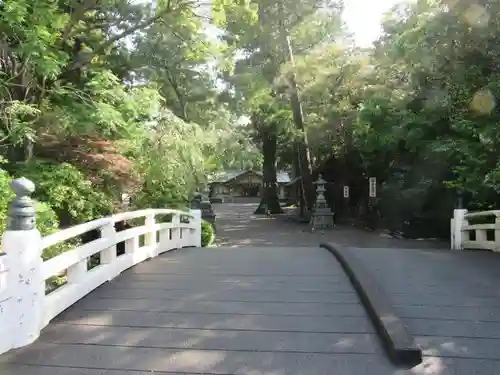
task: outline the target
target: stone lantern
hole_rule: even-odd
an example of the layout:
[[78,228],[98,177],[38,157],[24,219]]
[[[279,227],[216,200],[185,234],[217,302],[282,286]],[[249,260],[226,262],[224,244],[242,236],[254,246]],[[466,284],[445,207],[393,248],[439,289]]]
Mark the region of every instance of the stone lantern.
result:
[[215,231],[215,227],[216,215],[214,210],[213,209],[211,201],[210,203],[209,192],[209,188],[208,184],[205,184],[203,189],[203,193],[201,196],[201,200],[199,203],[199,208],[201,211],[202,219],[210,223],[211,223]]
[[318,229],[327,229],[334,228],[334,223],[333,218],[334,214],[328,206],[326,200],[324,196],[325,190],[326,192],[325,185],[326,183],[321,174],[318,179],[315,183],[317,196],[311,219],[311,231],[314,231]]

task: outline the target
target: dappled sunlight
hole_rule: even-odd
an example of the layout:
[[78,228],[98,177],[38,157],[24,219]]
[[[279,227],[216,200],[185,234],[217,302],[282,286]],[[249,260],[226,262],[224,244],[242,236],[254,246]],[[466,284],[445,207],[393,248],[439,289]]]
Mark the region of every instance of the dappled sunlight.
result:
[[334,342],[334,346],[347,349],[356,346],[356,340],[352,337],[348,337],[350,338],[346,338],[338,340],[335,344]]
[[464,20],[472,27],[485,28],[489,26],[490,16],[486,8],[478,4],[471,4],[466,10],[463,15]]
[[418,342],[423,349],[425,356],[438,356],[441,354],[449,356],[454,356],[463,355],[466,357],[471,351],[468,346],[458,344],[451,338],[447,339],[443,338],[419,337]]
[[470,104],[471,110],[483,115],[488,115],[494,110],[496,105],[496,101],[494,96],[489,89],[485,89],[475,93],[472,99]]
[[[355,355],[361,354],[383,368],[389,366],[380,349],[369,324],[345,276],[339,278],[340,269],[328,267],[336,275],[334,280],[325,275],[313,273],[323,265],[323,257],[309,258],[308,253],[280,250],[260,253],[260,261],[243,250],[230,254],[237,263],[226,263],[226,273],[240,273],[246,270],[240,277],[229,277],[208,271],[194,284],[185,282],[200,276],[196,273],[200,266],[204,270],[214,269],[211,258],[203,258],[204,249],[200,249],[198,259],[204,259],[205,264],[191,263],[191,274],[183,261],[163,262],[174,266],[172,275],[166,271],[158,274],[154,261],[140,265],[137,271],[123,274],[117,282],[113,282],[91,294],[57,319],[59,323],[50,325],[42,336],[41,341],[26,352],[27,363],[34,361],[33,350],[38,353],[37,361],[43,361],[44,366],[85,366],[91,368],[126,369],[130,371],[231,374],[270,374],[308,373],[309,369],[323,373],[336,366],[340,355],[352,356],[353,360],[346,360],[346,369],[360,365]],[[192,253],[175,252],[167,256],[188,261]],[[153,276],[148,283],[151,287],[125,288],[143,282],[146,275]],[[271,261],[280,266],[268,269],[257,266]],[[240,263],[245,259],[254,259],[253,263]],[[172,299],[164,298],[170,293],[176,294]],[[136,291],[141,295],[140,299],[134,298]],[[301,257],[296,261],[290,254]],[[228,299],[218,303],[216,299]]]
[[[437,107],[444,107],[449,106],[450,96],[447,90],[441,89],[432,89],[426,96],[424,101],[424,105],[427,109],[431,110]],[[433,61],[425,61],[426,57],[423,57],[422,63],[427,66],[432,66]]]
[[440,357],[424,357],[422,363],[411,370],[413,374],[418,375],[443,375],[448,374],[447,369]]
[[[202,372],[209,372],[223,362],[226,357],[226,353],[219,351],[180,351],[170,356],[170,362],[173,363],[177,370],[182,369],[182,371],[197,373]],[[164,358],[158,357],[151,362],[148,362],[149,367],[153,369],[158,368],[160,371],[165,368],[165,362]]]
[[363,247],[400,247],[417,248],[436,247],[437,243],[433,241],[413,241],[397,240],[391,237],[387,238],[377,233],[370,232],[350,226],[338,226],[333,229],[311,232],[310,225],[290,220],[292,213],[285,213],[281,215],[274,215],[270,218],[263,215],[253,215],[258,203],[233,203],[231,204],[219,204],[216,211],[217,217],[217,237],[216,242],[217,246],[233,248],[242,247],[270,247],[287,246],[316,247],[322,242],[333,242],[344,245]]
[[498,269],[500,262],[498,254],[482,252],[456,252],[432,250],[370,249],[353,249],[357,256],[364,261],[388,294],[398,314],[415,338],[417,345],[421,347],[425,358],[424,362],[412,370],[414,374],[431,375],[449,375],[460,370],[472,373],[476,370],[483,369],[481,373],[490,374],[496,373],[496,362],[500,355],[499,342],[500,312],[498,280]]
[[389,324],[400,321],[399,320],[398,317],[393,315],[383,315],[385,316],[381,316],[381,320],[386,324]]

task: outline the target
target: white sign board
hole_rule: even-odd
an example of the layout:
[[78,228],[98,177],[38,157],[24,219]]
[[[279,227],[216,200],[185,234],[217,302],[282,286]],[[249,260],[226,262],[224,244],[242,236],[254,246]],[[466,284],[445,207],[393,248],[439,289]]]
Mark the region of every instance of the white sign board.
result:
[[348,198],[349,196],[349,186],[344,186],[343,189],[343,194],[344,198]]
[[376,196],[376,177],[370,177],[369,180],[369,197],[371,198],[375,198]]
[[129,208],[131,199],[129,194],[123,193],[122,196],[122,207],[126,209]]

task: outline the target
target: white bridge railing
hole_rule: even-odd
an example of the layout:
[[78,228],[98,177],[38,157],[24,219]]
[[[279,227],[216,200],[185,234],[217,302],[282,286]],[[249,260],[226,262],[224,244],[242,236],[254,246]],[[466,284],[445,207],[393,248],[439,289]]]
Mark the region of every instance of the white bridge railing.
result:
[[[3,252],[0,256],[0,354],[12,349],[28,345],[37,339],[41,330],[55,317],[67,308],[104,283],[112,279],[125,270],[145,260],[170,250],[186,247],[201,247],[201,210],[191,210],[187,212],[168,209],[151,209],[122,213],[72,227],[42,238],[34,223],[34,211],[32,202],[29,196],[34,191],[34,185],[26,179],[14,180],[13,187],[18,198],[12,203],[9,218],[9,227],[2,237],[2,248]],[[96,230],[100,233],[100,238],[73,248],[45,261],[41,257],[43,250]],[[145,223],[117,232],[114,223],[125,221],[139,221],[142,217]],[[55,278],[66,282],[60,287],[47,291],[45,284]],[[89,267],[89,259],[98,257],[97,265]],[[158,219],[163,216],[171,217],[170,222],[162,222]],[[122,252],[118,252],[116,246],[120,244]]]
[[465,209],[455,209],[453,218],[451,220],[451,250],[478,249],[493,250],[491,251],[500,252],[500,210],[485,211],[477,212],[469,212]]

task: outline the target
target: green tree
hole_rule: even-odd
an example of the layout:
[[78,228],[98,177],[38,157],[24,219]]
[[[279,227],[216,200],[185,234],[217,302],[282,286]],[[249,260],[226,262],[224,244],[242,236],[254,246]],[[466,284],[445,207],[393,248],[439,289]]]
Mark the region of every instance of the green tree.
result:
[[[292,2],[259,0],[236,3],[225,1],[216,2],[215,6],[221,9],[224,16],[217,22],[224,30],[224,38],[229,47],[229,51],[234,51],[239,55],[233,71],[224,77],[231,84],[236,101],[245,103],[242,109],[253,114],[260,107],[259,99],[265,97],[277,97],[287,92],[286,87],[294,89],[294,79],[289,79],[286,85],[275,85],[283,64],[290,59],[288,40],[290,36],[294,51],[298,54],[303,54],[335,38],[339,33],[339,4],[335,2],[323,2],[312,0],[303,2],[293,1]],[[291,108],[297,129],[295,142],[297,153],[292,153],[295,170],[301,172],[305,188],[303,196],[309,196],[308,203],[309,209],[312,203],[313,187],[310,173],[311,169],[304,125],[298,115],[300,102],[296,97]],[[294,100],[294,92],[290,97]]]

